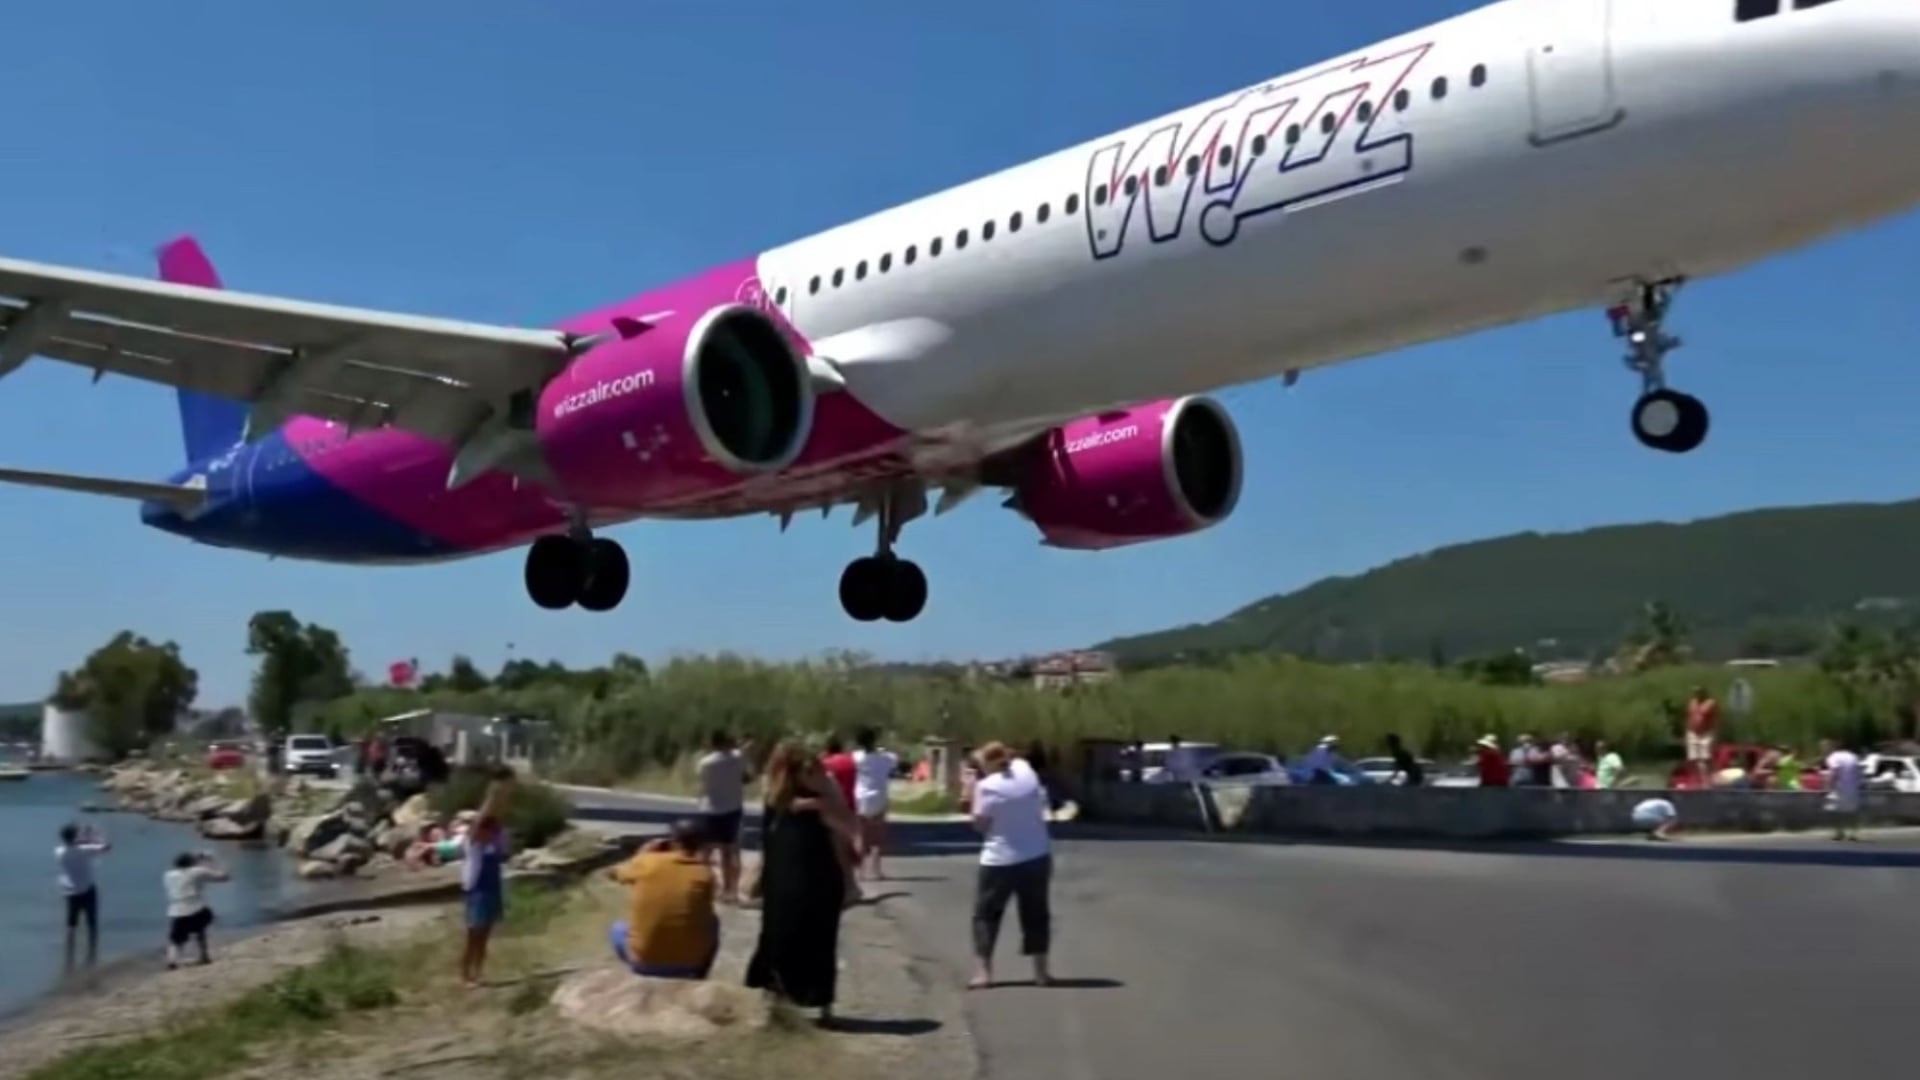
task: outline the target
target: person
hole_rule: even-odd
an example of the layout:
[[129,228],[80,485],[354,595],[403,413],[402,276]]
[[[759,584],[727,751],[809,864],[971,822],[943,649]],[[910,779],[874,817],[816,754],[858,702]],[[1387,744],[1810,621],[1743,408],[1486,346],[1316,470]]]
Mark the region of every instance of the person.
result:
[[1163,777],[1167,782],[1182,783],[1191,783],[1198,779],[1197,769],[1193,753],[1184,743],[1179,735],[1173,734],[1168,736],[1166,752],[1162,769]]
[[766,991],[798,1007],[818,1009],[822,1024],[830,1023],[836,990],[840,921],[847,902],[851,867],[842,863],[843,838],[850,840],[857,832],[850,809],[842,803],[838,787],[825,774],[817,759],[795,743],[782,743],[767,764],[762,840],[761,887],[762,920],[758,939],[746,973],[746,986]]
[[691,818],[674,821],[668,837],[651,841],[627,861],[608,872],[612,879],[631,888],[628,919],[613,922],[608,932],[615,956],[639,976],[701,980],[708,977],[720,943],[720,927],[715,908],[715,875],[706,855],[702,822]]
[[1323,736],[1313,749],[1304,758],[1299,768],[1301,773],[1300,782],[1319,785],[1331,785],[1340,783],[1338,775],[1340,762],[1337,757],[1338,735],[1329,734]]
[[1497,736],[1488,734],[1477,741],[1475,758],[1480,787],[1508,787],[1511,775],[1507,760],[1501,750]]
[[698,810],[703,815],[702,832],[706,842],[704,849],[710,858],[717,857],[721,874],[721,903],[738,904],[740,899],[740,860],[739,837],[743,814],[745,786],[748,776],[744,747],[736,746],[730,733],[716,729],[709,737],[709,752],[695,764],[700,788]]
[[1702,789],[1711,787],[1711,768],[1718,717],[1718,704],[1704,686],[1696,686],[1686,706],[1684,739],[1686,761]]
[[1533,736],[1528,733],[1522,733],[1518,737],[1508,759],[1510,786],[1528,786],[1532,784],[1533,775],[1530,763],[1535,746]]
[[891,781],[900,764],[897,755],[879,746],[879,732],[868,725],[856,732],[854,762],[856,772],[853,805],[859,821],[860,843],[858,851],[859,863],[876,882],[884,877],[882,859],[886,836],[887,817],[890,807]]
[[1049,965],[1051,918],[1049,894],[1052,870],[1051,841],[1047,824],[1047,793],[1027,761],[1014,757],[1005,745],[993,741],[979,751],[981,779],[977,785],[971,810],[974,826],[983,836],[972,928],[976,966],[968,988],[977,989],[992,986],[992,959],[1008,900],[1015,902],[1021,931],[1023,953],[1031,959],[1035,986],[1048,986],[1052,980]]
[[1559,788],[1577,790],[1581,787],[1581,776],[1584,763],[1571,733],[1563,732],[1555,740],[1548,752],[1549,772],[1547,779],[1548,785]]
[[199,965],[211,963],[207,932],[214,919],[214,912],[203,896],[205,883],[230,881],[229,874],[211,852],[184,852],[175,857],[173,868],[163,873],[163,884],[167,900],[167,914],[169,919],[167,965],[170,970],[179,967],[182,950],[190,939],[197,944]]
[[1417,759],[1406,749],[1400,736],[1396,733],[1390,733],[1385,737],[1385,742],[1394,764],[1393,777],[1397,777],[1401,786],[1421,786],[1424,782],[1424,770]]
[[1776,747],[1777,755],[1774,761],[1774,788],[1795,791],[1802,790],[1802,775],[1806,766],[1790,745],[1781,744]]
[[1863,779],[1860,759],[1854,752],[1836,740],[1829,738],[1821,742],[1827,774],[1825,808],[1835,821],[1833,837],[1835,841],[1859,840],[1863,790]]
[[1670,841],[1675,839],[1679,825],[1678,810],[1668,799],[1650,798],[1637,803],[1631,812],[1634,827],[1648,831],[1648,839],[1656,841]]
[[856,805],[857,769],[856,760],[852,754],[848,753],[842,740],[835,734],[826,740],[820,766],[840,789],[845,804],[851,808]]
[[61,827],[55,855],[65,902],[65,967],[69,972],[74,968],[76,939],[80,922],[85,922],[87,944],[86,963],[91,967],[97,960],[98,926],[98,893],[94,864],[96,858],[111,848],[104,836],[70,823]]
[[509,841],[502,819],[510,793],[513,774],[504,767],[497,771],[471,827],[461,840],[462,886],[465,902],[466,935],[461,964],[461,980],[470,989],[480,987],[491,934],[505,914],[504,887],[504,868],[509,852]]
[[1597,740],[1594,745],[1594,752],[1596,759],[1596,786],[1600,789],[1611,789],[1621,786],[1624,776],[1624,765],[1622,757],[1604,740]]

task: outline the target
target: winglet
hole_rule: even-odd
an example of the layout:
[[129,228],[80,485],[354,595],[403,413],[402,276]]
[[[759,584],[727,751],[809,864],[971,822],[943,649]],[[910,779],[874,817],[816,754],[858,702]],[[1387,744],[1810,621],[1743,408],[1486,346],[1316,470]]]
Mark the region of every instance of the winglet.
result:
[[186,235],[177,238],[160,247],[156,253],[161,280],[171,283],[218,289],[223,287],[217,272],[194,237]]

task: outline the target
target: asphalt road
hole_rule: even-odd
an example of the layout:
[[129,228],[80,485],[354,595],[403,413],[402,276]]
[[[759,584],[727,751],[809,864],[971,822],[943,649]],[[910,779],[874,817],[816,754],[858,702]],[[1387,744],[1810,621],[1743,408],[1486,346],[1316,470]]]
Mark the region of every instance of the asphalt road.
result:
[[[1460,1077],[1464,1080],[1711,1075],[1751,1080],[1904,1070],[1915,1054],[1910,1028],[1920,990],[1920,840],[1913,835],[1851,846],[1820,840],[1532,845],[1490,851],[1099,839],[1066,828],[1057,854],[1055,967],[1066,988],[1001,987],[968,995],[969,1012],[989,1080],[1207,1080],[1255,1075]],[[964,977],[974,870],[964,827],[915,826],[901,837],[916,854],[893,860],[895,903],[956,980]],[[1011,912],[1001,940],[1000,977],[1026,978]],[[671,813],[673,804],[628,802],[588,813]]]

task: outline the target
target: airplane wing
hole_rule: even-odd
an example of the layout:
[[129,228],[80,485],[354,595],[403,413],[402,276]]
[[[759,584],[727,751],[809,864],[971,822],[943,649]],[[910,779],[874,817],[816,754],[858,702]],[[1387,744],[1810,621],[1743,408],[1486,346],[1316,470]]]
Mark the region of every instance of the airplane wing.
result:
[[0,258],[0,377],[36,354],[89,369],[98,377],[110,373],[251,403],[250,432],[266,431],[292,415],[317,416],[357,428],[393,425],[459,446],[492,417],[505,417],[512,395],[540,387],[591,341],[557,331],[509,328],[274,298]]
[[109,479],[75,475],[0,468],[0,482],[164,503],[184,515],[198,512],[206,503],[206,491],[201,487]]

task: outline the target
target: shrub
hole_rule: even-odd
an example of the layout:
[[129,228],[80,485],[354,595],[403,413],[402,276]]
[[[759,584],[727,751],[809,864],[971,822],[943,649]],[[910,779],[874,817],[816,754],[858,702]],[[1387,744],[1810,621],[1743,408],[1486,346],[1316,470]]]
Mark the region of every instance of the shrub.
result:
[[[513,844],[522,847],[540,847],[567,828],[572,810],[571,802],[553,787],[535,780],[521,778],[516,780],[504,809],[503,818]],[[453,770],[446,782],[433,788],[429,794],[430,802],[439,813],[449,816],[460,811],[478,809],[493,778],[490,768],[463,767]]]

